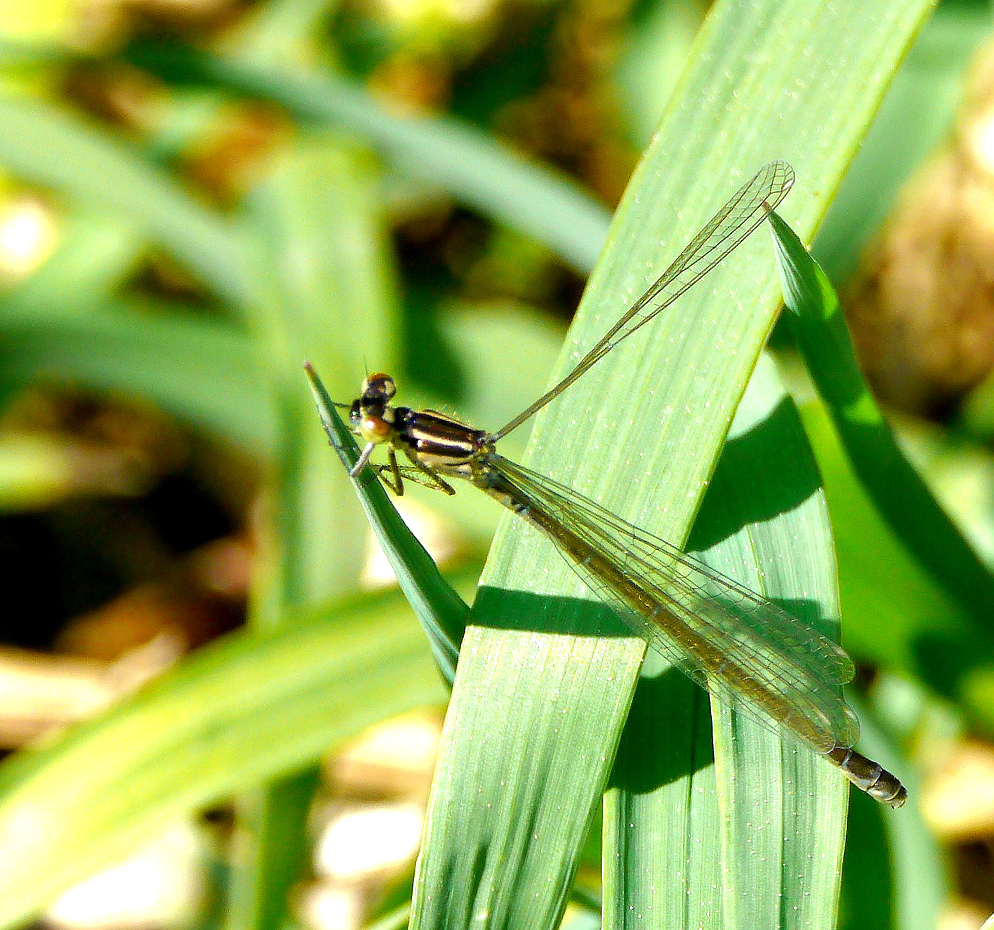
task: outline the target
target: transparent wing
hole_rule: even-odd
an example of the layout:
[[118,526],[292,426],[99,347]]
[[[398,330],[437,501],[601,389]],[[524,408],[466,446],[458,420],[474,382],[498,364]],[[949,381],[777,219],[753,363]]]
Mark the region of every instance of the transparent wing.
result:
[[523,423],[583,374],[615,346],[650,321],[708,273],[746,239],[761,223],[769,210],[775,209],[791,189],[795,178],[793,169],[786,162],[776,161],[766,165],[728,201],[694,237],[665,271],[577,364],[566,377],[493,435],[496,441]]
[[663,656],[720,699],[729,702],[767,726],[776,720],[821,753],[853,745],[858,737],[858,719],[841,697],[840,686],[853,677],[853,664],[841,647],[787,612],[672,545],[632,526],[575,491],[495,455],[492,463],[508,483],[508,490],[532,510],[521,515],[547,532],[591,589],[629,626]]

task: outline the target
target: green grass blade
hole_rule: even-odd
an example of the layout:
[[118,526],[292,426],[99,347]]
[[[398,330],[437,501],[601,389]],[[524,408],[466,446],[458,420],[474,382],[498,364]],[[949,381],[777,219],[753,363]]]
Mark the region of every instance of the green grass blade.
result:
[[601,248],[606,232],[606,214],[599,205],[549,168],[537,166],[514,154],[478,130],[456,120],[438,117],[399,117],[389,113],[360,88],[343,78],[316,77],[176,48],[136,48],[130,55],[137,64],[160,72],[166,77],[207,81],[279,104],[298,120],[321,125],[347,127],[369,141],[401,172],[445,191],[480,212],[542,241],[580,271],[590,271]]
[[974,633],[981,641],[988,640],[987,626],[994,607],[994,578],[944,510],[898,446],[892,430],[877,405],[859,369],[840,303],[826,276],[788,225],[774,213],[771,220],[789,323],[810,374],[828,410],[855,471],[881,514],[926,569],[952,594],[975,621]]
[[[253,451],[272,451],[275,439],[275,409],[260,377],[256,347],[239,329],[222,321],[206,319],[174,307],[145,313],[144,308],[123,304],[119,307],[75,315],[55,312],[8,316],[4,321],[4,337],[0,350],[0,394],[9,394],[39,380],[80,385],[91,389],[126,392],[145,397],[185,422]],[[213,386],[210,392],[203,391],[205,383]]]
[[203,650],[102,717],[77,728],[46,749],[18,754],[0,766],[0,927],[19,925],[74,883],[129,852],[175,818],[314,761],[335,744],[390,715],[444,699],[444,690],[418,627],[397,594],[358,598],[300,617],[268,634],[237,633]]
[[[559,919],[582,837],[608,773],[642,657],[642,643],[610,635],[602,612],[576,608],[587,595],[559,556],[525,527],[506,520],[498,539],[475,614],[480,625],[468,628],[446,726],[416,889],[413,927],[461,926],[475,917],[481,926],[550,927]],[[884,3],[869,23],[862,3],[717,3],[659,132],[633,180],[613,224],[609,245],[587,289],[569,348],[557,375],[603,332],[732,190],[764,161],[783,157],[798,168],[799,185],[782,209],[809,231],[819,218],[928,4]],[[619,348],[536,421],[530,465],[572,485],[634,522],[675,543],[684,539],[772,319],[776,296],[772,258],[763,237],[755,237],[712,278],[652,327],[652,334]],[[841,832],[835,815],[819,834],[816,866],[800,840],[756,876],[747,901],[734,901],[735,890],[747,887],[741,875],[726,880],[751,857],[746,840],[767,822],[765,807],[736,808],[736,824],[727,823],[731,801],[700,790],[684,777],[708,766],[700,742],[669,752],[674,727],[694,716],[692,706],[659,704],[655,764],[617,773],[628,791],[641,791],[646,802],[635,823],[607,813],[605,857],[621,856],[617,880],[633,883],[633,872],[669,837],[651,886],[628,910],[605,913],[606,926],[620,926],[669,906],[687,923],[718,897],[735,905],[729,917],[748,927],[785,925],[813,913],[822,926],[831,923]],[[798,561],[830,551],[824,512],[793,538],[775,530],[759,550],[776,553],[784,572],[829,621],[835,616],[834,563],[818,555],[804,571]],[[818,805],[838,804],[838,787],[820,788],[784,799],[815,821]],[[683,831],[670,832],[651,808],[666,809],[672,785],[687,801]],[[789,486],[812,487],[812,476],[801,462]],[[777,817],[769,827],[778,837],[793,826]],[[793,475],[794,462],[777,460],[776,473]],[[810,894],[819,900],[808,909],[792,907]],[[687,857],[701,843],[707,862]],[[816,496],[785,505],[816,507]],[[742,567],[733,547],[727,565]],[[800,766],[824,765],[809,757]],[[764,904],[782,902],[773,914]]]
[[[850,893],[851,910],[847,915],[843,901],[842,929],[865,927],[875,908],[894,912],[890,925],[897,930],[931,930],[941,924],[941,915],[951,894],[948,871],[939,843],[919,810],[912,806],[903,817],[890,817],[868,798],[854,796],[850,817],[851,839],[844,864],[844,887],[853,881],[855,894]],[[901,770],[901,754],[883,733],[862,701],[853,698],[853,703],[863,722],[862,745],[866,752],[892,771]],[[885,854],[892,877],[889,882],[880,880],[881,866],[879,858]],[[913,797],[920,790],[916,779],[911,779],[907,786]],[[874,836],[872,832],[883,833],[882,837]]]
[[224,298],[241,307],[250,291],[250,281],[243,246],[237,233],[208,208],[195,202],[178,184],[141,159],[138,153],[107,137],[75,115],[50,104],[24,98],[7,96],[0,98],[0,123],[5,127],[0,137],[0,162],[24,179],[56,190],[98,210],[111,209],[160,241],[175,257]]
[[[397,577],[400,587],[423,624],[442,674],[449,683],[453,680],[459,649],[469,609],[440,573],[433,560],[402,520],[383,486],[372,470],[368,469],[352,481],[367,518]],[[315,370],[308,364],[306,372],[326,435],[346,470],[350,470],[358,460],[359,450],[351,433],[341,420],[329,395]]]
[[989,733],[994,731],[994,659],[987,635],[931,573],[924,568],[904,540],[894,534],[854,474],[850,460],[842,448],[836,429],[823,405],[811,402],[803,408],[805,427],[815,449],[827,493],[837,539],[843,607],[847,619],[845,644],[855,657],[926,683],[928,687],[966,709],[972,721]]
[[[346,483],[325,448],[300,371],[305,352],[337,363],[349,347],[339,318],[361,318],[369,328],[352,330],[366,348],[384,349],[393,331],[388,321],[396,301],[384,247],[385,234],[371,161],[328,137],[305,136],[272,161],[272,170],[247,201],[246,226],[253,249],[256,291],[247,309],[277,412],[277,442],[272,479],[273,542],[255,584],[249,612],[250,624],[265,627],[284,622],[297,609],[323,600],[332,592],[354,584],[362,565],[363,520],[354,508],[341,506]],[[273,782],[256,795],[240,799],[242,846],[230,884],[228,923],[231,927],[277,930],[285,925],[292,889],[305,873],[311,847],[306,817],[320,778],[316,767]]]
[[[834,922],[848,787],[840,775],[790,738],[784,739],[716,704],[711,707],[714,725],[715,780],[727,853],[714,855],[713,840],[697,851],[703,862],[726,861],[734,866],[713,878],[724,891],[722,909],[731,926],[831,926]],[[834,583],[834,558],[831,535],[808,528],[826,526],[825,499],[818,486],[818,473],[793,403],[788,399],[770,359],[760,361],[739,408],[689,542],[710,564],[772,597],[824,634],[838,639],[838,603]],[[660,801],[656,791],[650,800],[634,794],[645,822],[654,820],[649,804]],[[805,542],[785,558],[785,539]]]
[[[782,925],[820,926],[833,924],[846,790],[838,775],[808,752],[718,705],[714,710],[713,744],[706,696],[669,671],[667,675],[650,655],[623,736],[607,804],[606,826],[616,829],[621,856],[605,862],[605,913],[629,916],[620,925],[634,925],[649,901],[661,926],[712,925],[755,926],[780,918]],[[746,583],[757,584],[756,563],[762,570],[762,588],[827,633],[837,634],[836,615],[818,616],[834,605],[834,594],[824,580],[824,565],[832,563],[830,540],[805,528],[824,522],[824,502],[796,414],[768,362],[753,375],[690,540],[708,563]],[[686,877],[683,897],[659,879],[678,867]],[[805,549],[784,559],[782,539],[805,539]],[[770,460],[790,461],[800,467],[771,470]],[[722,805],[700,802],[718,793]],[[802,881],[807,893],[798,894],[797,882]],[[795,870],[803,862],[803,880]]]

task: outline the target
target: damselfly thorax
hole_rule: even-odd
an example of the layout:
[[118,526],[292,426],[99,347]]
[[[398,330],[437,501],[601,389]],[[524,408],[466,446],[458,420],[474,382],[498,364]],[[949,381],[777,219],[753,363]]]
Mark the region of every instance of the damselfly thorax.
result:
[[388,448],[388,466],[378,468],[379,475],[398,493],[402,493],[403,477],[396,458],[396,451],[402,452],[415,470],[414,480],[452,495],[455,491],[441,476],[456,477],[476,483],[484,471],[487,454],[494,450],[494,442],[488,433],[471,427],[436,411],[418,411],[408,407],[394,407],[389,404],[397,391],[393,378],[383,373],[374,373],[364,379],[359,396],[350,407],[350,425],[355,433],[366,442],[362,455],[350,474],[354,477],[365,468],[374,449],[380,444]]

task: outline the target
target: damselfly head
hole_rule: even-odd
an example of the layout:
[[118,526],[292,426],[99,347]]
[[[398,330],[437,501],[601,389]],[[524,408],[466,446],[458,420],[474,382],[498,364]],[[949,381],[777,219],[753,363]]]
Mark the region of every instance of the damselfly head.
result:
[[393,377],[381,372],[377,372],[366,376],[362,383],[361,390],[361,400],[364,406],[369,406],[378,402],[384,404],[388,403],[396,395],[396,385]]
[[371,444],[379,444],[390,440],[394,433],[394,412],[389,403],[396,393],[396,386],[393,378],[386,374],[377,372],[369,375],[362,382],[360,396],[351,405],[349,418],[352,431]]

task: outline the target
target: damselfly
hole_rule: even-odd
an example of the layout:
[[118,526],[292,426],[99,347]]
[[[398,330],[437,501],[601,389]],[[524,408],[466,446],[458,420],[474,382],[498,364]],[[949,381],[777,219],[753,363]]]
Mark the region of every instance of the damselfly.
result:
[[[558,546],[591,589],[637,634],[706,689],[763,722],[780,724],[839,769],[857,786],[876,799],[897,809],[908,795],[897,778],[852,748],[858,736],[858,720],[841,696],[841,686],[853,677],[853,664],[841,647],[783,609],[669,544],[630,524],[573,490],[505,459],[496,450],[496,442],[542,409],[613,348],[659,314],[740,245],[788,193],[795,175],[786,162],[767,164],[728,201],[649,288],[560,382],[495,433],[475,429],[440,413],[391,405],[397,389],[391,376],[379,372],[367,376],[350,410],[350,428],[366,443],[350,474],[354,477],[370,466],[392,491],[401,496],[406,479],[452,495],[448,477],[467,480],[546,535]],[[380,444],[387,447],[387,464],[370,464],[370,456]],[[411,465],[399,466],[396,451],[402,451]]]

